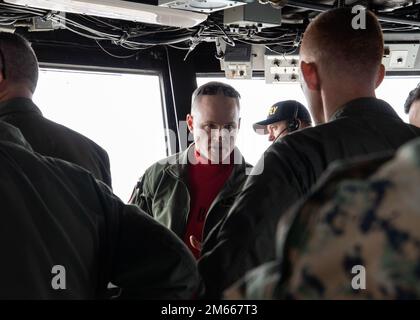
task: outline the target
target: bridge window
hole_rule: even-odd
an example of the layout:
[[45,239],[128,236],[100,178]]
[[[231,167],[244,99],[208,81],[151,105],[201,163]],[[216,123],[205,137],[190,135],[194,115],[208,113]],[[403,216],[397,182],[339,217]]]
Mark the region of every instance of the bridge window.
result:
[[70,70],[41,69],[39,82],[34,99],[36,103],[46,117],[79,132],[93,140],[107,151],[110,158],[114,192],[124,201],[127,201],[138,178],[146,168],[158,160],[166,156],[161,95],[159,79],[158,75],[113,73]]

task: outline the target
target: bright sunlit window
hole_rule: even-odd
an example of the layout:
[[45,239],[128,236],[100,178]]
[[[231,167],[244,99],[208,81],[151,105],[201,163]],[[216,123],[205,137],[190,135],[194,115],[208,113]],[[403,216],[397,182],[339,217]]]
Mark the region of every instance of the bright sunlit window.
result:
[[378,88],[376,92],[378,98],[382,99],[388,102],[395,110],[398,114],[404,121],[408,122],[408,116],[404,112],[404,104],[408,96],[410,91],[415,88],[420,81],[420,77],[387,77],[383,82]]
[[159,78],[155,75],[124,74],[62,70],[42,69],[34,100],[43,113],[45,117],[64,125],[86,136],[94,141],[107,151],[110,159],[114,193],[124,201],[127,201],[136,182],[145,169],[156,161],[166,156],[166,150],[163,125],[162,107]]
[[[217,78],[199,77],[197,79],[198,86],[210,81],[220,81],[231,85],[238,90],[241,95],[241,126],[238,138],[237,145],[248,162],[255,165],[264,151],[271,144],[268,141],[268,136],[257,135],[252,128],[252,124],[261,120],[266,119],[269,107],[279,101],[292,99],[300,102],[307,106],[306,100],[298,83],[286,84],[266,84],[264,79],[240,80],[231,80],[221,77]],[[378,89],[376,93],[378,98],[385,100],[393,106],[395,110],[404,121],[408,121],[408,116],[404,114],[403,106],[408,94],[420,81],[420,77],[387,77]]]

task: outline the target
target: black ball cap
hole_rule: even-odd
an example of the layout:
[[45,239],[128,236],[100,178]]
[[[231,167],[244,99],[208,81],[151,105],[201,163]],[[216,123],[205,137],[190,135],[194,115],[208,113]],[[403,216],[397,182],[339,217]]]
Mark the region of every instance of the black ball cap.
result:
[[295,117],[300,120],[308,123],[312,123],[310,115],[306,107],[297,101],[293,100],[287,100],[278,102],[269,108],[267,119],[258,122],[253,125],[254,131],[260,134],[268,134],[266,126],[273,123],[281,121],[293,120]]

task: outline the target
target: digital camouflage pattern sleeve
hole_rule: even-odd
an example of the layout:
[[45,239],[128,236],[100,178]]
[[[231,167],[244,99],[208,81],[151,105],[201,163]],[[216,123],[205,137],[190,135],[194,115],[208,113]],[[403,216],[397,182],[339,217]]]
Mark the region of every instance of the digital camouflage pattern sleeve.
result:
[[227,298],[268,299],[420,299],[420,187],[420,139],[402,146],[394,158],[385,155],[372,159],[336,165],[320,181],[316,188],[280,221],[278,232],[278,261],[264,265],[248,274],[244,279],[225,292]]

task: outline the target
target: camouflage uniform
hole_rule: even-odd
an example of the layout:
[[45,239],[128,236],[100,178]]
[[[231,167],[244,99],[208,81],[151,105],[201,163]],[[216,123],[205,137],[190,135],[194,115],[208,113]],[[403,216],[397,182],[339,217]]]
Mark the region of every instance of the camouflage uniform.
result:
[[[288,213],[279,223],[277,240],[279,256],[277,262],[264,265],[248,274],[244,280],[225,292],[227,298],[274,299],[420,299],[420,140],[416,140],[402,147],[393,159],[388,155],[357,163],[336,165],[320,182],[310,195]],[[354,266],[363,266],[365,271],[366,289],[357,288],[360,272],[352,273]]]

